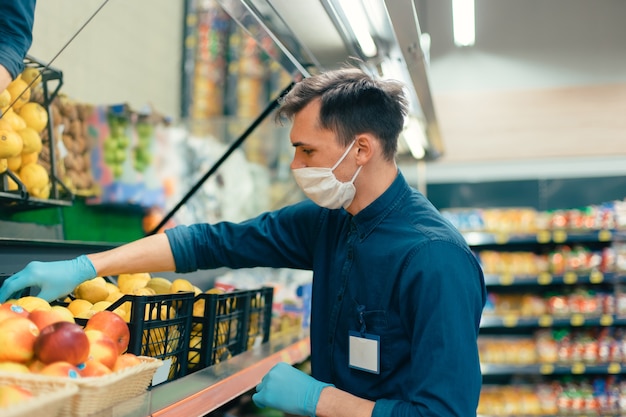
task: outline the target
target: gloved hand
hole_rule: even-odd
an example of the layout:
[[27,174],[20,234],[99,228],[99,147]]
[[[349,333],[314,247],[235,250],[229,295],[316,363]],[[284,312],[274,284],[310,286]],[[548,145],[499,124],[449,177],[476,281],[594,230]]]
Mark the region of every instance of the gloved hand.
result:
[[321,382],[284,362],[275,365],[263,378],[261,382],[256,388],[256,392],[252,397],[255,404],[259,407],[271,407],[293,414],[314,417],[318,401],[323,388],[334,385]]
[[96,271],[92,263],[84,254],[74,259],[65,261],[45,262],[34,261],[29,263],[25,268],[8,278],[0,288],[0,302],[4,302],[14,293],[28,287],[40,287],[40,293],[36,296],[51,301],[64,296],[72,292],[77,285],[88,279],[96,278]]

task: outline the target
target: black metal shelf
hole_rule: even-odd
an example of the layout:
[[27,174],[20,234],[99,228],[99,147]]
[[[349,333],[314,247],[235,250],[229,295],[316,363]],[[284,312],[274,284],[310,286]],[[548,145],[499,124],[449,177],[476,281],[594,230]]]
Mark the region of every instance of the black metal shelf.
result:
[[588,316],[581,314],[575,314],[565,317],[548,315],[548,314],[538,317],[526,317],[515,314],[500,316],[483,316],[479,327],[485,329],[489,328],[493,329],[498,328],[526,328],[569,327],[583,327],[600,326],[604,327],[613,326],[622,326],[626,325],[626,318],[620,316],[609,314],[605,314],[598,316]]
[[551,363],[519,365],[509,364],[481,364],[481,371],[483,376],[500,375],[614,375],[626,373],[626,364],[617,362],[602,364],[590,364],[582,362],[577,362],[566,364],[555,364]]
[[621,282],[626,282],[626,276],[622,273],[594,271],[578,272],[569,271],[563,274],[552,274],[548,272],[543,272],[536,275],[497,274],[484,274],[485,285],[492,287],[503,286],[522,286],[539,285],[541,286],[554,285],[600,284],[607,283],[613,284]]
[[[8,170],[0,174],[0,209],[4,211],[19,211],[72,205],[74,196],[67,186],[57,176],[55,151],[55,134],[53,126],[53,118],[50,105],[57,95],[63,83],[63,72],[48,65],[28,55],[24,60],[24,65],[39,70],[43,92],[43,103],[41,103],[48,113],[48,121],[46,129],[50,156],[50,197],[46,199],[31,197],[22,181],[14,173]],[[9,178],[17,184],[17,190],[9,190],[8,182]]]
[[574,243],[595,242],[610,242],[617,238],[626,239],[626,230],[611,230],[607,229],[597,230],[574,230],[558,229],[556,230],[541,230],[533,233],[485,232],[465,232],[463,235],[467,243],[471,246],[496,245],[517,244],[550,244],[548,243],[560,244],[568,242]]

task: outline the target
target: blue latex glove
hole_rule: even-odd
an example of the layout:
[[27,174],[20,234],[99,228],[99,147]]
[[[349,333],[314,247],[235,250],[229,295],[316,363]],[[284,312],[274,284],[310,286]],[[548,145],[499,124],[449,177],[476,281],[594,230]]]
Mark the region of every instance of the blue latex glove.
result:
[[39,287],[40,291],[38,297],[51,301],[64,296],[72,292],[76,286],[86,280],[97,277],[96,271],[92,263],[84,254],[74,259],[65,261],[45,262],[34,261],[29,263],[25,268],[8,278],[0,288],[0,302],[4,302],[13,294],[28,287]]
[[252,397],[255,404],[259,407],[272,407],[291,414],[314,417],[318,401],[323,388],[334,385],[321,382],[301,371],[283,362],[275,365],[264,377],[261,382],[256,388],[256,392]]

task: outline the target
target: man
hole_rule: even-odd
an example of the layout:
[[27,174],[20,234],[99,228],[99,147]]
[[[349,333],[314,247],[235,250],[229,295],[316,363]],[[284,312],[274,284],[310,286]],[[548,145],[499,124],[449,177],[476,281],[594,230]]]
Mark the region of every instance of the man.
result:
[[259,385],[253,399],[257,405],[274,407],[293,414],[327,416],[475,416],[481,381],[476,341],[485,297],[484,281],[479,265],[459,233],[438,212],[421,193],[409,187],[395,163],[396,146],[408,108],[402,85],[393,81],[375,81],[357,69],[341,69],[305,79],[296,85],[284,99],[277,116],[293,119],[290,140],[296,151],[291,165],[296,181],[310,199],[238,224],[226,223],[180,226],[106,252],[97,253],[64,262],[34,263],[9,279],[0,290],[0,301],[16,290],[32,285],[41,286],[43,297],[56,298],[72,290],[79,282],[97,275],[113,275],[125,272],[177,271],[183,272],[224,266],[234,268],[263,266],[268,267],[306,269],[314,271],[310,335],[312,377],[284,363],[274,366]]
[[32,41],[32,32],[36,0],[0,0],[0,92],[4,91],[11,81],[17,77],[23,69],[23,60],[31,45]]

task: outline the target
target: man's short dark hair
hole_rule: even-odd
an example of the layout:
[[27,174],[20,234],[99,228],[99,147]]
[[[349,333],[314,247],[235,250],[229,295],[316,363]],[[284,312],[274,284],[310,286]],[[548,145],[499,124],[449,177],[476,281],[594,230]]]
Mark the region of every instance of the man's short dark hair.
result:
[[276,115],[277,120],[291,119],[312,101],[318,99],[321,103],[319,119],[321,127],[335,132],[340,142],[347,146],[353,141],[355,136],[362,133],[369,133],[375,136],[382,142],[384,158],[392,161],[396,154],[398,138],[403,128],[405,118],[408,112],[408,101],[405,95],[403,83],[392,80],[377,80],[356,68],[345,68],[326,72],[306,78],[295,85],[292,89],[281,101],[281,105]]

